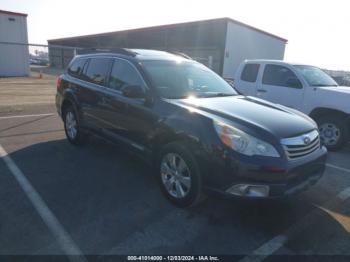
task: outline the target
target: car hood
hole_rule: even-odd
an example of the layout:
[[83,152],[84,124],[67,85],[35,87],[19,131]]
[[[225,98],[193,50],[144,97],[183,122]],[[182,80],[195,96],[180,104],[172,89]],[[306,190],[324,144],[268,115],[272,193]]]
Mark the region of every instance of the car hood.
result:
[[321,87],[317,87],[320,88],[322,90],[333,91],[331,92],[336,92],[344,94],[350,95],[350,87],[344,86],[323,86]]
[[314,101],[318,101],[318,106],[326,108],[335,109],[345,113],[350,114],[350,102],[349,104],[350,96],[350,87],[340,86],[329,86],[325,87],[317,87],[314,91],[313,97]]
[[207,115],[209,114],[211,118],[233,122],[237,122],[241,125],[257,127],[265,130],[276,137],[281,138],[293,137],[317,128],[314,122],[305,115],[298,111],[280,105],[274,104],[258,98],[241,96],[230,96],[226,97],[204,98],[173,99],[169,99],[168,102],[189,109],[190,111],[194,110],[200,113]]

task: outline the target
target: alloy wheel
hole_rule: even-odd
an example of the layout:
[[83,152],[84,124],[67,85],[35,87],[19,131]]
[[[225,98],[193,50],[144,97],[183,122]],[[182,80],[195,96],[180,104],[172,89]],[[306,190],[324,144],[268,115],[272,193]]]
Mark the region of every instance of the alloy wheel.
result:
[[74,140],[76,138],[77,132],[77,122],[75,118],[75,116],[73,112],[69,111],[66,116],[65,122],[66,126],[67,135],[68,135],[70,139]]
[[160,168],[162,181],[164,185],[167,192],[174,198],[181,199],[187,196],[191,188],[191,176],[190,171],[184,159],[180,155],[173,153],[167,153],[162,159]]

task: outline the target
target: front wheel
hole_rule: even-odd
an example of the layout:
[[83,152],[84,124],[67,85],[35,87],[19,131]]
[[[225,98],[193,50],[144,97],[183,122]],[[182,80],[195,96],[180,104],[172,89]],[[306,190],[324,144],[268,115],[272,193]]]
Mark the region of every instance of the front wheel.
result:
[[159,179],[162,190],[166,197],[175,205],[181,207],[187,207],[197,205],[203,197],[202,192],[201,177],[198,165],[192,153],[183,145],[181,143],[175,142],[176,143],[171,143],[165,146],[161,152],[158,163],[159,169]]
[[347,142],[348,138],[349,131],[345,121],[341,117],[329,115],[321,117],[316,121],[318,124],[320,133],[320,137],[322,142],[329,150],[334,151],[340,149]]

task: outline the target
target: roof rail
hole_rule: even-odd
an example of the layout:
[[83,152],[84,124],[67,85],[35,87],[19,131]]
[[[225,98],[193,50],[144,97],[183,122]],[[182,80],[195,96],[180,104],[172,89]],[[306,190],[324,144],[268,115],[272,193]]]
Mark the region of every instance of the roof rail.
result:
[[111,48],[108,47],[104,48],[85,48],[78,51],[79,54],[99,53],[115,53],[129,56],[133,56],[133,57],[137,55],[137,53],[129,49],[125,48],[117,48],[113,47]]

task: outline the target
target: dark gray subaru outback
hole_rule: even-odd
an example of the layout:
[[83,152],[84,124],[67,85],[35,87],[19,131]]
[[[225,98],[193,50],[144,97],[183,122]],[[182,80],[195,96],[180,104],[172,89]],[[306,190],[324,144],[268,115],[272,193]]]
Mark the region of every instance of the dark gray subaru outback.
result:
[[130,149],[156,167],[156,174],[164,194],[174,203],[179,206],[195,205],[206,191],[215,191],[230,196],[250,198],[271,198],[287,196],[305,189],[318,181],[324,172],[327,151],[321,144],[316,123],[307,116],[295,110],[252,97],[241,96],[218,75],[203,65],[183,56],[161,51],[121,49],[114,53],[105,53],[76,56],[65,73],[58,78],[56,102],[58,112],[63,118],[67,138],[74,146],[83,143],[90,134],[97,134]]

